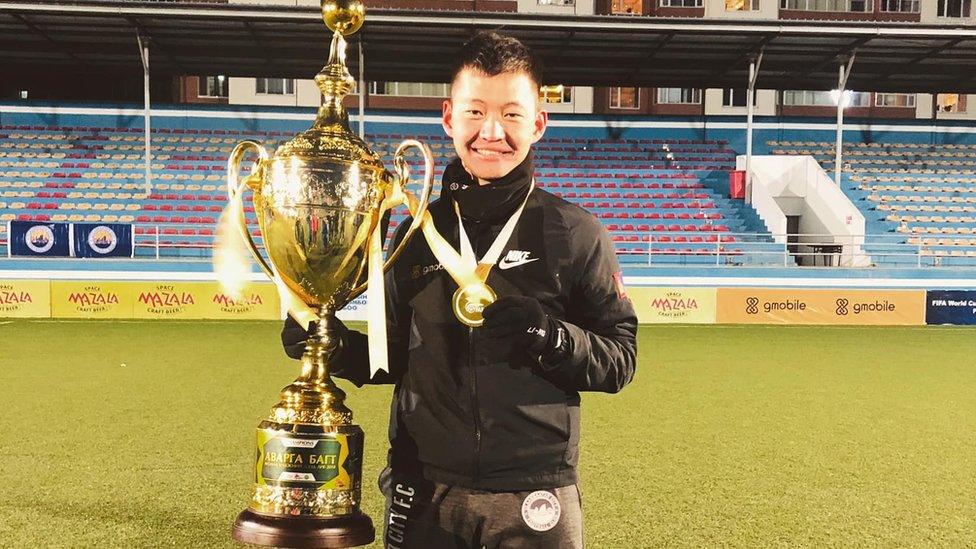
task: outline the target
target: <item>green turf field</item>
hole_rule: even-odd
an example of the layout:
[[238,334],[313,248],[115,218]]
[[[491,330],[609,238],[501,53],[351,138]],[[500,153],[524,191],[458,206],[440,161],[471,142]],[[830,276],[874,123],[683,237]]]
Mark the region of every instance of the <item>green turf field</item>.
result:
[[[581,470],[587,546],[593,549],[675,546],[955,546],[976,545],[976,330],[941,328],[896,328],[728,327],[642,327],[636,381],[618,395],[588,395],[584,398]],[[247,499],[255,426],[297,370],[281,353],[275,322],[0,322],[0,386],[4,400],[0,443],[0,547],[233,547],[228,527]],[[367,435],[364,508],[378,523],[382,516],[375,478],[385,454],[389,388],[343,388]]]

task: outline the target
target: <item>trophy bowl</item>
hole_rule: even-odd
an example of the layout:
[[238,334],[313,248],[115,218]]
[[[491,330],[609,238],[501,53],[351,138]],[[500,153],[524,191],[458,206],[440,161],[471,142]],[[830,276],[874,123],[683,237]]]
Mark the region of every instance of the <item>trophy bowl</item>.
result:
[[[350,134],[343,139],[313,128],[280,147],[274,157],[261,161],[253,174],[244,181],[253,192],[253,206],[273,271],[310,307],[332,311],[340,309],[353,297],[366,265],[366,241],[380,221],[380,203],[393,184],[393,177],[362,141]],[[253,147],[245,142],[240,145],[244,150]]]

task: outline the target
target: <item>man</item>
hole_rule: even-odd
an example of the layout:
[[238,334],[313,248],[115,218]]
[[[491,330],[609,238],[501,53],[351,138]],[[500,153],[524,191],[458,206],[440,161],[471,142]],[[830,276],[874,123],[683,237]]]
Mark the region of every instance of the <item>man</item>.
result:
[[[413,238],[387,278],[390,371],[369,379],[366,336],[341,328],[343,344],[335,374],[360,386],[367,383],[396,383],[391,413],[389,465],[380,478],[388,503],[384,541],[388,548],[582,547],[582,522],[577,477],[580,391],[616,392],[632,380],[636,359],[636,315],[623,290],[613,246],[603,226],[589,213],[534,186],[531,147],[546,131],[547,113],[539,109],[540,68],[522,43],[493,33],[480,33],[463,46],[443,113],[443,129],[452,137],[458,158],[445,169],[442,197],[429,207],[437,229],[457,251],[466,237],[476,258],[485,258],[502,233],[503,253],[491,259],[486,281],[499,298],[483,310],[484,325],[470,329],[456,319],[451,300],[459,286],[434,256],[423,237]],[[289,319],[281,336],[290,357],[300,358],[306,333]]]

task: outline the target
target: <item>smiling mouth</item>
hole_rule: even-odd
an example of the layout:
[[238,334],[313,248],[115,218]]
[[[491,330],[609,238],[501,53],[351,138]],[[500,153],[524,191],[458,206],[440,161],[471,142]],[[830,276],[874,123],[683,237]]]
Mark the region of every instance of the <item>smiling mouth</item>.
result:
[[506,158],[510,157],[514,155],[514,151],[498,151],[486,149],[471,148],[472,152],[477,156],[484,159],[495,159]]

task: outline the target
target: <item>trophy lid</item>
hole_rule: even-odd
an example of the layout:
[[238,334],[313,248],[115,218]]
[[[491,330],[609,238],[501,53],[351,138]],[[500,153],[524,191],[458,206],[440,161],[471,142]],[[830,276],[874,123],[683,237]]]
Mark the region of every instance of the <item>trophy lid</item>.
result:
[[343,98],[354,89],[356,82],[349,72],[345,63],[347,42],[343,36],[355,33],[362,26],[365,10],[361,0],[323,0],[322,5],[323,20],[333,33],[328,64],[314,77],[323,97],[316,119],[312,127],[279,146],[275,158],[297,156],[312,162],[317,160],[359,164],[361,168],[384,170],[382,162],[366,143],[350,130],[348,116],[343,104]]

